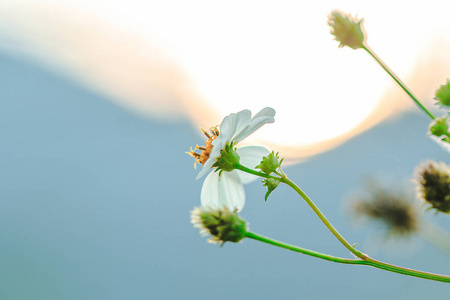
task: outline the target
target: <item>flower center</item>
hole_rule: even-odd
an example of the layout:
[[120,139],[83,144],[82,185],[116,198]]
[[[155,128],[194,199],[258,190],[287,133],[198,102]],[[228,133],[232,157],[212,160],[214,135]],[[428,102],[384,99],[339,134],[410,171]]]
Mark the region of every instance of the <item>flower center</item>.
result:
[[[210,130],[211,134],[210,134],[202,128],[200,128],[208,139],[206,142],[206,146],[200,146],[196,145],[196,146],[193,150],[191,146],[191,148],[189,152],[185,152],[189,155],[195,158],[194,168],[196,168],[196,163],[201,163],[202,165],[208,160],[213,147],[212,142],[219,136],[219,132],[217,128],[219,126],[214,126],[216,127],[211,127]],[[196,150],[200,150],[200,153],[195,152]]]

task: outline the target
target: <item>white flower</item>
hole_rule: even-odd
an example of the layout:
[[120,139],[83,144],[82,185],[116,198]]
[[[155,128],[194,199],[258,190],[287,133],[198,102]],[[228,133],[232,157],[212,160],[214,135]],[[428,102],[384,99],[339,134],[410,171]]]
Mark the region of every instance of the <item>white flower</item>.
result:
[[[245,203],[245,195],[243,185],[252,182],[258,177],[238,170],[234,170],[229,172],[214,172],[212,168],[227,143],[235,145],[250,135],[265,124],[274,122],[275,110],[271,108],[267,107],[252,117],[250,110],[243,110],[237,113],[233,113],[225,117],[220,126],[220,134],[216,134],[217,128],[212,129],[212,137],[205,133],[209,138],[206,148],[197,146],[196,149],[203,149],[201,156],[191,150],[190,155],[203,164],[203,168],[196,178],[199,179],[209,171],[211,171],[204,181],[201,193],[201,203],[203,207],[217,208],[226,207],[232,210],[242,210]],[[240,158],[240,164],[248,168],[254,169],[261,161],[263,156],[267,156],[270,152],[267,148],[259,146],[238,147],[236,151]],[[208,145],[212,140],[212,150]]]

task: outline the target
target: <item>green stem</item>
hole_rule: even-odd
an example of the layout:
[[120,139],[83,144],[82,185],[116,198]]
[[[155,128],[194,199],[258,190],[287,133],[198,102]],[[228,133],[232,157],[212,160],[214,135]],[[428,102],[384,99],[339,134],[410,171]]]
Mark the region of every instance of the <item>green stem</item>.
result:
[[356,256],[362,259],[366,259],[367,256],[354,248],[337,230],[325,216],[315,204],[296,184],[286,177],[282,177],[280,181],[288,185],[298,193],[314,211],[325,225],[338,240],[352,253]]
[[246,172],[253,175],[265,178],[280,179],[280,178],[274,176],[261,172],[255,170],[250,168],[248,168],[238,163],[235,165],[235,169],[242,170],[240,171]]
[[408,95],[416,104],[419,108],[423,110],[430,118],[434,120],[435,116],[422,105],[422,104],[412,92],[390,68],[379,58],[369,46],[364,44],[363,49],[371,55],[376,61],[391,77]]
[[313,210],[318,216],[325,225],[338,240],[352,253],[356,256],[362,259],[364,259],[368,256],[357,250],[343,237],[325,216],[310,198],[293,182],[289,179],[285,175],[281,177],[277,177],[245,167],[238,163],[235,166],[236,169],[258,176],[266,178],[272,178],[277,179],[293,188],[307,203]]
[[397,266],[386,263],[373,259],[354,248],[333,226],[310,198],[293,182],[284,175],[280,177],[277,177],[245,167],[237,163],[235,167],[239,170],[258,176],[265,178],[272,178],[277,179],[293,188],[307,203],[319,217],[325,225],[339,241],[359,259],[347,259],[333,256],[295,246],[274,240],[251,232],[246,232],[245,236],[252,239],[256,240],[279,247],[311,256],[338,263],[364,265],[370,266],[384,270],[410,276],[444,282],[450,282],[450,276],[443,275],[425,272]]
[[366,256],[363,260],[353,259],[346,259],[328,255],[292,245],[274,240],[251,232],[247,232],[246,237],[279,247],[326,260],[331,261],[338,263],[349,264],[365,265],[370,266],[384,270],[405,275],[431,280],[439,281],[444,282],[450,282],[450,276],[441,275],[439,274],[431,273],[405,268],[375,260]]
[[246,237],[260,241],[269,244],[286,249],[322,259],[339,263],[348,264],[367,264],[363,260],[355,259],[349,259],[341,258],[321,253],[307,249],[292,245],[271,239],[267,237],[250,232],[247,232],[245,235]]

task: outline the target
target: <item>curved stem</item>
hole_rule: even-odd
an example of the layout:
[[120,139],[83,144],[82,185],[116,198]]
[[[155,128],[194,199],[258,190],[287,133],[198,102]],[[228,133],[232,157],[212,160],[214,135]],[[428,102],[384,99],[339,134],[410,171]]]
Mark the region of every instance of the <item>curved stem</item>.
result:
[[376,61],[391,77],[408,95],[416,104],[419,108],[425,112],[430,118],[434,120],[435,116],[422,105],[422,104],[412,92],[390,68],[379,58],[369,46],[364,44],[363,49],[371,55]]
[[246,232],[245,236],[249,238],[253,239],[269,244],[286,249],[322,259],[339,263],[348,264],[367,264],[363,260],[355,259],[349,259],[341,258],[325,254],[307,249],[292,245],[275,240],[271,239],[267,237],[250,232]]
[[296,184],[286,177],[282,177],[280,181],[288,185],[298,193],[314,211],[325,225],[338,240],[352,253],[356,256],[362,259],[366,259],[368,257],[361,252],[357,250],[343,237],[325,216],[315,204]]
[[394,265],[386,263],[373,259],[354,248],[333,226],[310,198],[293,182],[284,175],[280,177],[277,177],[245,167],[237,163],[235,167],[239,170],[258,176],[265,178],[274,178],[288,185],[296,191],[307,203],[319,217],[325,225],[340,242],[357,257],[361,259],[347,259],[329,255],[281,242],[250,232],[245,233],[246,237],[256,240],[279,247],[311,256],[338,263],[349,264],[365,265],[396,273],[431,280],[446,282],[450,282],[450,276],[443,275],[415,270]]
[[363,259],[367,258],[367,256],[361,252],[357,250],[343,237],[325,216],[310,198],[293,182],[285,176],[277,177],[245,167],[238,163],[235,166],[236,169],[258,176],[266,178],[272,178],[277,179],[293,188],[306,202],[313,210],[318,216],[325,225],[338,240],[352,253],[357,257]]
[[439,274],[420,271],[408,268],[406,268],[386,263],[368,257],[365,261],[366,265],[367,265],[384,270],[401,274],[416,277],[425,279],[438,281],[450,283],[450,276],[443,275]]
[[371,266],[377,268],[384,270],[409,276],[421,278],[431,280],[445,282],[450,282],[450,276],[448,276],[420,271],[402,267],[378,261],[366,256],[365,259],[360,260],[356,259],[346,259],[325,254],[292,245],[271,239],[248,231],[245,235],[246,237],[279,247],[311,256],[338,263],[348,264],[363,265]]

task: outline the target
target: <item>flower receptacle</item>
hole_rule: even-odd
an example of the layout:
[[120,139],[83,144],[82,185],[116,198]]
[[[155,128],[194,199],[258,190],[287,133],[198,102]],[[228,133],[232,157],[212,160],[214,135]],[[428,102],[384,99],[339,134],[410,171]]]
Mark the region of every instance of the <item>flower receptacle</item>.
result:
[[216,159],[218,160],[214,163],[213,167],[217,168],[216,171],[218,170],[223,171],[229,172],[235,169],[236,169],[236,165],[240,163],[240,158],[233,143],[227,143],[220,153],[221,155]]

